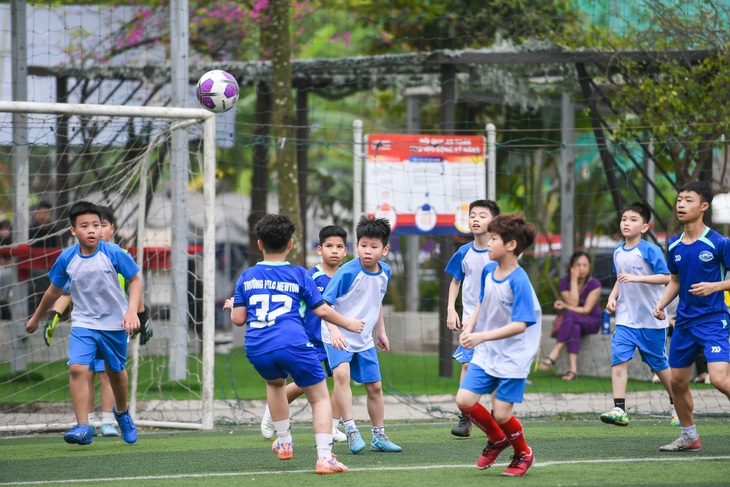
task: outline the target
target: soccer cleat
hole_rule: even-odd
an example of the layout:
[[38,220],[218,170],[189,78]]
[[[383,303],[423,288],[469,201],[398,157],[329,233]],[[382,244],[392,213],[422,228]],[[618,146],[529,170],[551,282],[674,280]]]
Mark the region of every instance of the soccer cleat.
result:
[[509,446],[509,442],[506,437],[504,439],[496,443],[489,441],[477,461],[476,466],[479,469],[485,469],[491,467],[496,461],[500,453]]
[[293,456],[293,442],[289,443],[281,443],[278,439],[273,442],[272,447],[272,451],[277,454],[279,460],[290,460]]
[[463,416],[459,416],[459,423],[451,430],[451,434],[458,437],[469,437],[471,433],[472,429],[472,424],[469,419],[462,415]]
[[346,428],[347,441],[350,449],[353,454],[356,454],[360,452],[366,447],[366,443],[362,438],[360,433],[358,429],[353,427]]
[[92,436],[98,436],[98,432],[96,427],[93,424],[89,424],[91,431]]
[[389,439],[387,435],[383,434],[378,434],[373,437],[371,443],[371,451],[390,452],[401,452],[402,448],[398,445],[394,443]]
[[59,313],[55,311],[51,311],[45,324],[44,329],[44,340],[47,346],[51,345],[52,338],[60,319]]
[[333,438],[333,442],[347,442],[347,435],[341,431],[335,426],[333,426],[333,430],[332,432]]
[[120,415],[117,411],[116,406],[113,406],[113,411],[117,422],[120,428],[122,436],[125,442],[131,444],[136,442],[138,437],[137,429],[130,415],[128,410]]
[[88,445],[92,443],[92,432],[91,427],[87,424],[77,424],[64,434],[63,438],[67,443],[71,444]]
[[520,477],[525,475],[527,471],[532,465],[534,462],[534,454],[531,447],[529,453],[524,455],[514,455],[510,464],[503,472],[502,475],[505,476]]
[[119,436],[120,434],[115,425],[111,423],[102,423],[100,429],[101,435],[105,437]]
[[701,451],[701,444],[699,436],[693,440],[680,435],[677,439],[670,443],[661,447],[660,447],[659,451],[668,452],[675,452],[684,451],[697,452]]
[[672,404],[670,407],[670,422],[672,426],[680,426],[681,424],[676,412],[675,406]]
[[323,456],[318,458],[316,466],[316,473],[321,474],[344,473],[349,471],[348,467],[343,464],[336,459],[336,457],[333,453],[330,458],[328,458]]
[[266,439],[271,439],[275,433],[275,429],[268,405],[267,405],[264,412],[260,425],[260,429],[262,436]]
[[613,424],[619,426],[628,426],[629,418],[626,412],[622,409],[618,407],[614,407],[611,411],[604,413],[600,415],[600,420],[605,423],[609,424]]

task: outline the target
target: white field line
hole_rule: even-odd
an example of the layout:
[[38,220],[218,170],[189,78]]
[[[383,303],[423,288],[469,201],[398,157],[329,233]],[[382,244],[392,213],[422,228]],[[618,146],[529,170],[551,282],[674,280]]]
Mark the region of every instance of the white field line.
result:
[[[131,481],[154,481],[188,479],[218,477],[235,477],[269,475],[282,475],[302,473],[312,473],[312,469],[301,469],[297,470],[273,471],[231,472],[148,476],[120,477],[109,478],[52,480],[33,482],[0,482],[0,486],[48,485],[80,483]],[[454,464],[450,465],[434,465],[387,467],[380,466],[371,468],[352,468],[349,472],[384,471],[410,471],[466,468],[473,469],[473,464]],[[683,456],[679,457],[670,453],[664,458],[635,458],[630,460],[634,462],[681,462],[730,460],[730,456]],[[626,462],[627,458],[619,458],[615,459],[595,459],[545,462],[533,464],[532,468],[538,468],[565,465],[622,463]],[[506,462],[494,466],[507,466]]]

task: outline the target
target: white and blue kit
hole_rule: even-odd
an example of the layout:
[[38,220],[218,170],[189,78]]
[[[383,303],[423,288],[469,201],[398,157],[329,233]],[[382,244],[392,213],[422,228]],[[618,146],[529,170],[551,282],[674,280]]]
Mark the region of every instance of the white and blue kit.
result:
[[[461,283],[462,309],[462,324],[471,317],[479,301],[479,296],[481,289],[480,279],[484,268],[491,260],[488,255],[488,249],[479,250],[474,247],[474,241],[460,247],[450,260],[444,271]],[[473,350],[464,349],[460,344],[452,356],[456,360],[461,363],[468,363],[472,360]]]
[[327,286],[323,295],[326,302],[330,303],[334,309],[344,316],[355,318],[364,321],[364,329],[360,334],[344,329],[340,329],[347,342],[346,350],[338,350],[332,347],[328,327],[323,322],[322,329],[322,337],[332,370],[345,361],[350,363],[351,377],[356,381],[362,383],[372,383],[380,380],[380,374],[373,336],[373,330],[380,318],[382,302],[391,276],[391,269],[386,263],[379,261],[380,271],[373,273],[365,270],[359,259],[354,259],[339,268]]
[[674,368],[682,368],[692,366],[700,350],[704,350],[707,362],[730,362],[730,351],[728,326],[730,322],[727,307],[724,302],[724,293],[718,292],[705,296],[698,296],[690,292],[691,285],[702,282],[718,282],[724,280],[726,271],[730,264],[730,242],[725,237],[708,227],[697,240],[689,244],[682,243],[684,233],[670,238],[667,255],[667,265],[670,272],[679,276],[679,299],[674,330],[670,342],[669,365]]
[[541,332],[542,313],[540,304],[527,274],[522,267],[517,267],[505,278],[499,281],[494,275],[498,265],[495,261],[483,267],[480,296],[481,310],[473,331],[476,333],[498,329],[512,322],[524,322],[527,326],[524,332],[504,339],[482,342],[475,347],[471,363],[461,384],[461,388],[480,394],[490,394],[496,389],[496,397],[504,402],[521,403],[523,399],[525,383],[539,347]]
[[265,380],[281,379],[291,375],[295,383],[301,387],[313,385],[325,379],[325,375],[305,329],[301,312],[301,303],[314,310],[325,303],[315,283],[304,268],[284,262],[272,262],[262,261],[244,271],[237,281],[233,299],[233,307],[245,307],[247,312],[246,323],[245,348],[248,360]]
[[[643,360],[654,372],[669,368],[665,350],[668,322],[666,318],[661,320],[653,317],[653,309],[665,290],[664,285],[635,282],[619,282],[616,309],[616,330],[612,338],[612,366],[632,359],[637,347]],[[659,274],[668,275],[669,273],[662,251],[658,246],[642,239],[635,247],[627,248],[625,243],[617,246],[613,252],[613,269],[616,275],[625,274],[640,276],[649,276]]]
[[69,344],[69,364],[90,365],[94,359],[104,359],[113,371],[120,372],[126,364],[127,333],[122,327],[122,321],[128,307],[128,303],[125,292],[119,281],[118,274],[128,281],[141,270],[128,253],[115,244],[99,240],[96,252],[87,256],[82,255],[79,243],[63,250],[49,272],[49,278],[54,285],[60,288],[70,287],[70,293],[74,306],[71,314],[72,328]]

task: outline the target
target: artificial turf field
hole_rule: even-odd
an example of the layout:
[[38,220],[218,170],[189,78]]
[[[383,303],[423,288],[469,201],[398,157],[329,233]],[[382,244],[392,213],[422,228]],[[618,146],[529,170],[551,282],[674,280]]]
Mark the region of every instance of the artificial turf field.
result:
[[[90,446],[69,445],[63,442],[60,432],[25,436],[0,436],[0,486],[44,484],[125,485],[222,485],[291,486],[329,485],[346,486],[381,485],[456,486],[487,482],[491,485],[550,486],[566,485],[585,486],[647,485],[656,486],[730,486],[730,421],[726,418],[698,418],[697,423],[704,451],[697,453],[659,453],[658,447],[675,439],[680,431],[665,419],[633,419],[628,427],[608,426],[595,419],[545,419],[523,419],[526,438],[536,454],[536,462],[524,479],[500,476],[509,461],[511,449],[504,452],[494,467],[480,472],[473,466],[485,443],[485,434],[475,430],[470,438],[458,439],[450,435],[451,422],[387,423],[387,434],[405,450],[401,453],[379,453],[366,450],[357,455],[350,454],[346,444],[336,443],[333,450],[352,471],[345,474],[318,476],[314,473],[315,451],[311,427],[299,423],[292,428],[295,440],[294,459],[280,462],[270,450],[271,440],[264,440],[256,427],[219,427],[213,432],[190,432],[142,429],[137,444],[127,445],[119,438],[95,438]],[[363,437],[368,440],[367,424],[362,424]]]

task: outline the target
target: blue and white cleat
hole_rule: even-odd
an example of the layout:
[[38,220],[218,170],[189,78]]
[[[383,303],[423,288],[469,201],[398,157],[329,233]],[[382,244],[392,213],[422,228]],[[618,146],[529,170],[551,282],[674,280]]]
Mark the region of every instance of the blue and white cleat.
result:
[[394,443],[389,439],[387,435],[383,434],[378,434],[372,437],[371,448],[372,451],[389,452],[401,452],[402,448],[398,445]]
[[366,446],[366,444],[362,438],[360,433],[357,428],[350,427],[346,429],[346,434],[349,447],[352,453],[356,454],[362,451]]
[[125,442],[131,444],[136,442],[138,437],[137,429],[128,411],[121,415],[117,413],[116,406],[114,406],[113,411],[117,422],[120,428],[122,436]]
[[87,424],[77,424],[64,434],[63,438],[66,442],[71,444],[88,445],[92,443],[92,432],[91,427]]

